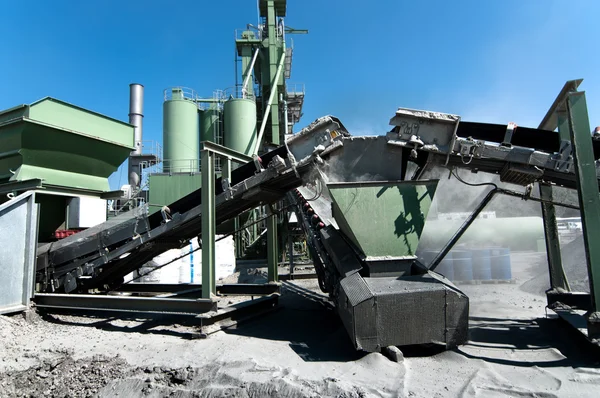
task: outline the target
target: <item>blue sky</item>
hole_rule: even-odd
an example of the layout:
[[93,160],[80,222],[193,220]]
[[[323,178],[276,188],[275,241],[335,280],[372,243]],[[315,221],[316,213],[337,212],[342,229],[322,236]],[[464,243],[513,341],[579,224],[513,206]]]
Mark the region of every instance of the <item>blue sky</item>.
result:
[[[353,134],[379,134],[388,130],[388,121],[398,106],[459,114],[468,120],[536,126],[566,80],[583,77],[592,126],[600,125],[600,31],[598,27],[600,0],[490,0],[422,1],[288,0],[287,26],[309,29],[310,34],[294,36],[295,54],[291,81],[306,84],[304,115],[298,129],[325,114],[337,115]],[[188,86],[205,96],[234,84],[234,30],[257,21],[256,1],[252,0],[190,1],[3,1],[0,34],[3,39],[0,67],[0,110],[50,96],[126,121],[128,110],[128,83],[137,82],[145,85],[144,139],[162,140],[162,93],[165,88],[177,85]]]

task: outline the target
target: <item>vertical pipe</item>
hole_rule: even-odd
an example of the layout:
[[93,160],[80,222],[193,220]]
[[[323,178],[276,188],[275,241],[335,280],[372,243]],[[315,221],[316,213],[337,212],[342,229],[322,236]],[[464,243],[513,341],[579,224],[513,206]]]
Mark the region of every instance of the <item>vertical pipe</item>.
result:
[[144,86],[133,82],[130,86],[129,122],[129,124],[134,125],[134,142],[135,150],[132,152],[139,156],[142,152],[141,144],[142,146],[143,128],[143,104]]
[[[288,111],[287,101],[284,97],[284,93],[280,94],[280,102],[281,100],[283,106],[284,126],[284,134],[287,135],[289,131],[289,128]],[[284,139],[285,141],[285,137],[284,135]]]
[[194,253],[192,241],[189,242],[190,260],[190,283],[194,283]]
[[139,188],[141,178],[140,176],[139,164],[134,157],[142,154],[143,121],[143,104],[144,86],[133,82],[130,86],[129,120],[129,124],[134,125],[134,149],[129,157],[128,174],[128,181],[132,188]]

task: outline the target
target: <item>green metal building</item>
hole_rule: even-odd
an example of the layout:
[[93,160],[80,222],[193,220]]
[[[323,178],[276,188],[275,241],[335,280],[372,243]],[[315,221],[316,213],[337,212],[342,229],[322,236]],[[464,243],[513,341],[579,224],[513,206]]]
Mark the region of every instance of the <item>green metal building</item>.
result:
[[[0,204],[14,195],[31,190],[36,191],[36,202],[40,204],[39,241],[46,241],[52,238],[52,234],[57,230],[79,226],[73,220],[69,226],[68,213],[72,214],[73,207],[92,202],[94,208],[107,207],[104,199],[120,195],[121,191],[110,193],[108,178],[127,158],[134,147],[134,127],[126,123],[50,97],[46,97],[29,105],[21,105],[0,112]],[[73,201],[74,198],[91,199]]]

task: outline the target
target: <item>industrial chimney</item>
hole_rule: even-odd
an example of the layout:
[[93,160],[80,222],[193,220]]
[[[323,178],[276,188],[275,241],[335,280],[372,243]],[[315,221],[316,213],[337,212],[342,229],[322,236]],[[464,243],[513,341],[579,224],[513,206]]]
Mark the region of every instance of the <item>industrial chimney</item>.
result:
[[133,190],[139,188],[140,180],[139,162],[134,158],[142,154],[143,121],[143,102],[144,86],[133,82],[130,86],[129,123],[135,127],[134,132],[134,143],[135,149],[131,153],[129,160],[129,183]]

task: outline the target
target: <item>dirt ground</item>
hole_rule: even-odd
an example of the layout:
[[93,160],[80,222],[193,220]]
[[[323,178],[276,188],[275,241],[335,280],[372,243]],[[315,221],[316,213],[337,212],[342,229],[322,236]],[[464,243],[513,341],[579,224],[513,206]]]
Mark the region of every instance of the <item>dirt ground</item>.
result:
[[547,286],[545,257],[537,253],[512,254],[514,284],[459,285],[471,299],[470,342],[454,350],[442,352],[435,347],[403,347],[404,359],[396,363],[377,353],[368,354],[355,352],[335,311],[319,291],[314,280],[287,282],[277,310],[231,329],[210,333],[206,339],[197,339],[197,329],[176,319],[153,321],[29,313],[27,319],[21,315],[0,316],[0,397],[85,397],[90,396],[113,397],[455,397],[597,397],[600,386],[600,357],[560,320],[546,314],[543,292]]

